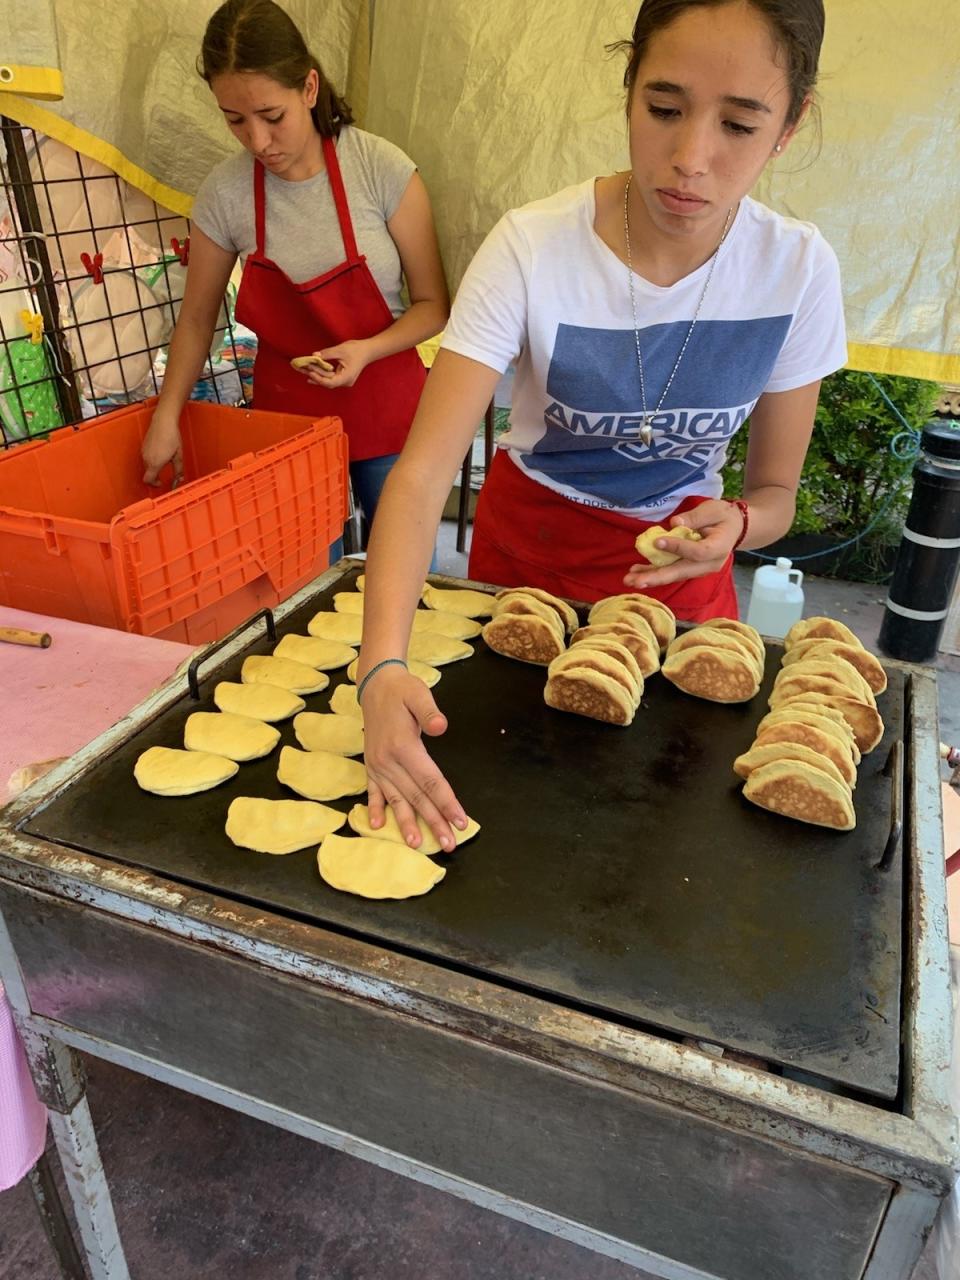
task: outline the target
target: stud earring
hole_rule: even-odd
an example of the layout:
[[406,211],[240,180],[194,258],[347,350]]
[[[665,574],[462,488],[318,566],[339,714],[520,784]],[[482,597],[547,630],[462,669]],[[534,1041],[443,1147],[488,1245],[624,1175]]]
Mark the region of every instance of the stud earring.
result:
[[775,145],[774,152],[779,155],[782,151],[782,145],[779,143]]

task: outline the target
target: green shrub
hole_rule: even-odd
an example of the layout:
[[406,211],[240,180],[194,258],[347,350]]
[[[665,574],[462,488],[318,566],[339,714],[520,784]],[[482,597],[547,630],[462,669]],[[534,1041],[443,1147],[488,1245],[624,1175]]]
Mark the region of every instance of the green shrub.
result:
[[[866,580],[874,580],[873,570],[888,558],[889,549],[898,545],[910,497],[913,454],[902,423],[882,398],[877,382],[913,430],[920,430],[930,418],[940,392],[935,383],[903,377],[877,376],[843,369],[823,381],[813,434],[798,490],[796,515],[790,534],[824,534],[840,543],[858,537],[882,511],[880,518],[858,545]],[[732,441],[724,470],[724,493],[731,497],[741,493],[749,422]]]

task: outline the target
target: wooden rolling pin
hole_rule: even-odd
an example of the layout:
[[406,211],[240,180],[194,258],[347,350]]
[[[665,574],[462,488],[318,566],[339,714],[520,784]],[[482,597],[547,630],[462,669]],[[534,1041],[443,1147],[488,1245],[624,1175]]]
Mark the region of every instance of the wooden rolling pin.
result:
[[50,646],[52,642],[50,634],[37,632],[16,628],[0,627],[0,642],[46,648]]

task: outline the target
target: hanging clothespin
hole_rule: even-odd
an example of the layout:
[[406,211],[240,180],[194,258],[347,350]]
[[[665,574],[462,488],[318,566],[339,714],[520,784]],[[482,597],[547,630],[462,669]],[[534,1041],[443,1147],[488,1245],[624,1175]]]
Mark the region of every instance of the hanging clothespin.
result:
[[98,285],[103,283],[103,255],[100,251],[92,257],[84,251],[80,256],[80,260],[88,274],[92,277],[94,284]]
[[177,237],[172,237],[170,242],[173,251],[179,259],[182,266],[187,267],[189,260],[190,240],[189,235],[182,244]]
[[42,341],[44,329],[43,316],[23,308],[19,313],[19,318],[26,330],[32,345],[39,345]]

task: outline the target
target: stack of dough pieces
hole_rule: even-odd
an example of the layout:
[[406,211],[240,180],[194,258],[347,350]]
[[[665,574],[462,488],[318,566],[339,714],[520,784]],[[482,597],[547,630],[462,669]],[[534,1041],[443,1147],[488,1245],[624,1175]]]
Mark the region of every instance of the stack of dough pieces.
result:
[[544,694],[545,703],[556,709],[625,727],[631,723],[640,704],[644,686],[644,675],[630,649],[613,637],[602,635],[588,635],[594,628],[584,628],[584,634],[563,653],[550,663]]
[[875,748],[882,737],[883,725],[874,696],[886,688],[886,676],[880,663],[844,624],[820,616],[798,622],[784,639],[784,658],[769,701],[770,711],[760,722],[753,746],[733,764],[735,772],[745,780],[744,797],[755,804],[797,820],[848,832],[857,825],[853,797],[861,755]]
[[567,634],[578,625],[577,613],[564,601],[538,588],[509,588],[498,593],[493,604],[493,617],[483,626],[482,635],[488,647],[501,655],[537,665],[547,666],[565,651]]
[[[645,636],[652,633],[656,647],[657,665],[653,670],[659,669],[659,659],[676,635],[676,617],[667,605],[651,597],[635,593],[629,593],[604,598],[594,604],[589,611],[588,625],[592,627],[631,627]],[[635,652],[638,661],[644,666],[639,653]],[[654,672],[645,668],[644,674],[648,675]]]
[[758,693],[763,675],[765,659],[765,648],[759,633],[745,623],[725,618],[715,618],[692,628],[678,636],[671,642],[662,669],[663,675],[677,688],[690,695],[721,703],[738,703],[748,701]]
[[[844,624],[825,617],[814,617],[795,624],[784,639],[784,659],[770,699],[771,710],[801,702],[833,709],[841,714],[851,729],[860,752],[865,754],[873,750],[882,739],[884,726],[876,704],[876,694],[886,688],[886,678],[880,663],[864,649],[859,640]],[[808,646],[807,641],[818,640],[816,645]]]

